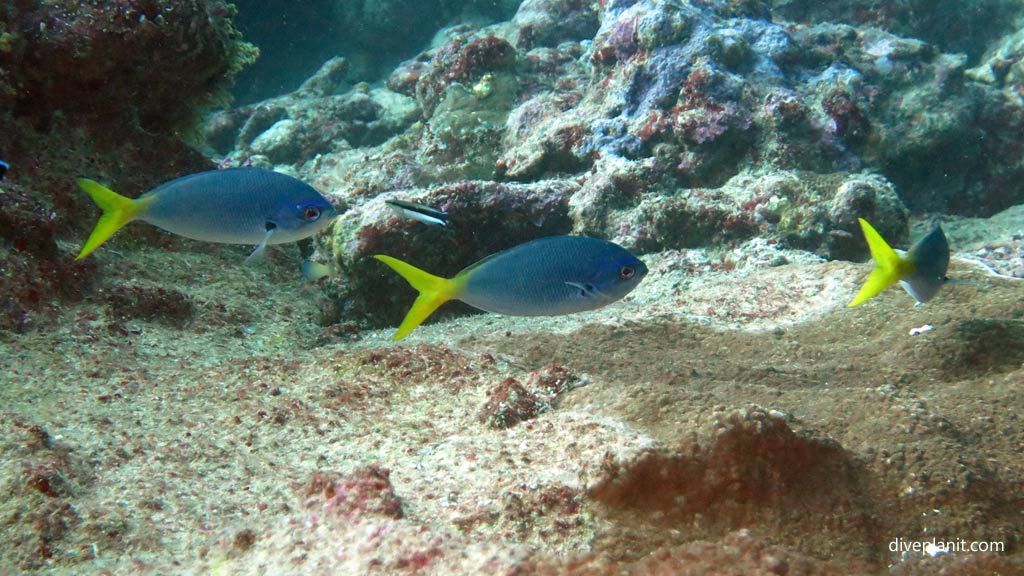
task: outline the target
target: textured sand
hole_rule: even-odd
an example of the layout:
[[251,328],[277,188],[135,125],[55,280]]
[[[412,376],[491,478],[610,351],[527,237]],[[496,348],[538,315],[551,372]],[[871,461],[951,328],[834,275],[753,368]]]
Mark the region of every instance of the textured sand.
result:
[[[9,572],[294,574],[389,573],[704,573],[716,570],[744,574],[885,572],[891,564],[902,573],[1014,573],[1024,569],[1020,549],[1024,434],[1019,421],[1024,377],[1024,302],[1020,280],[996,278],[972,262],[954,261],[951,274],[964,280],[921,309],[896,288],[857,310],[845,308],[867,266],[789,256],[792,263],[775,267],[694,252],[650,256],[651,276],[625,301],[597,312],[554,319],[516,319],[487,315],[440,318],[396,345],[387,330],[363,332],[314,325],[319,290],[294,278],[299,258],[283,248],[259,266],[241,266],[245,248],[168,252],[129,239],[100,254],[109,288],[42,329],[2,341],[0,522],[4,535],[0,566]],[[932,537],[1005,542],[1006,554],[952,553],[935,558],[889,552],[888,542]],[[195,311],[183,318],[164,310],[144,321],[144,305],[124,316],[124,286],[187,293]],[[927,323],[935,328],[917,337],[908,332]]]

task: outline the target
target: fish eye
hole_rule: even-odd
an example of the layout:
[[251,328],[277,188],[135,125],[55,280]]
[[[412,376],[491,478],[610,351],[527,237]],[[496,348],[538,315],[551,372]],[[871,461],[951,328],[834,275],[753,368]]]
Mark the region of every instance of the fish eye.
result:
[[303,214],[305,220],[310,221],[314,221],[318,219],[321,215],[321,210],[316,207],[307,207]]
[[619,271],[619,275],[620,279],[625,280],[629,280],[634,276],[635,272],[634,268],[630,266],[623,266]]

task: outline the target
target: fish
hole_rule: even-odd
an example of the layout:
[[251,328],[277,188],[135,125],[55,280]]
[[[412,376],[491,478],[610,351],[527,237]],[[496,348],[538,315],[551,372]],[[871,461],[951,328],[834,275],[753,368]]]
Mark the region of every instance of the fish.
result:
[[946,237],[940,225],[936,224],[929,233],[912,246],[903,256],[897,254],[864,218],[858,219],[869,247],[875,266],[858,293],[847,307],[853,307],[862,304],[898,281],[907,292],[917,301],[916,307],[932,299],[949,279],[946,275],[950,258],[950,248]]
[[407,219],[415,220],[430,224],[434,224],[443,226],[447,225],[446,217],[448,213],[422,204],[400,200],[389,199],[384,201],[392,210],[397,216]]
[[329,266],[311,259],[307,259],[302,262],[300,269],[303,277],[310,282],[317,283],[322,279],[330,276],[330,270]]
[[235,168],[200,172],[169,181],[135,199],[126,198],[90,179],[79,179],[78,184],[104,212],[75,260],[85,258],[126,224],[134,220],[141,220],[178,235],[207,242],[257,245],[247,261],[262,256],[266,245],[289,243],[310,237],[327,227],[338,213],[328,200],[313,188],[298,179],[274,171],[255,168]]
[[512,316],[556,316],[597,309],[621,299],[638,285],[648,271],[644,263],[619,245],[602,239],[579,236],[552,236],[534,240],[491,255],[467,267],[450,279],[438,277],[390,256],[378,254],[373,257],[390,267],[420,293],[392,338],[395,342],[405,337],[447,300],[459,300],[483,311]]
[[9,165],[7,162],[0,160],[0,180],[3,180],[6,174],[9,169]]

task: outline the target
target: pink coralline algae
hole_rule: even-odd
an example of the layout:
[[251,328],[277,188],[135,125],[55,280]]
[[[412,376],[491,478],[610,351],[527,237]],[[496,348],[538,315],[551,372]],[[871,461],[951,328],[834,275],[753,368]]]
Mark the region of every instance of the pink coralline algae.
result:
[[14,110],[16,115],[46,123],[57,109],[89,122],[103,124],[140,125],[152,131],[186,127],[196,120],[197,107],[211,103],[218,95],[223,82],[256,56],[255,48],[240,41],[239,34],[232,25],[232,6],[218,0],[122,1],[101,3],[67,2],[11,3],[0,9],[0,20],[10,40],[6,50],[0,50],[0,66],[6,73],[0,77],[0,106]]
[[604,44],[601,48],[595,51],[593,58],[596,62],[606,65],[612,65],[619,61],[626,60],[636,52],[638,47],[637,28],[638,20],[636,16],[630,15],[617,21]]
[[340,475],[321,472],[314,473],[306,489],[306,506],[326,515],[339,515],[343,517],[357,517],[367,515],[379,515],[397,519],[403,517],[402,502],[395,493],[389,478],[391,471],[376,464],[352,472],[346,475]]
[[4,246],[0,267],[5,270],[0,286],[0,327],[21,331],[45,324],[64,305],[83,300],[94,286],[100,263],[76,262],[65,253],[68,241],[88,233],[87,227],[95,216],[95,208],[74,186],[75,177],[86,176],[110,183],[116,189],[132,197],[169,178],[213,167],[211,161],[181,141],[180,134],[196,131],[201,110],[226,97],[226,86],[235,73],[255,56],[255,48],[243,42],[232,23],[233,8],[224,2],[202,0],[126,1],[110,2],[11,2],[0,5],[0,113],[5,127],[0,133],[0,157],[16,168],[0,185],[0,196],[6,209],[0,219],[0,241]]
[[483,424],[493,428],[507,428],[531,419],[548,410],[556,403],[560,395],[570,390],[580,379],[565,367],[552,364],[542,369],[530,373],[524,385],[515,376],[504,379],[490,391],[488,400],[479,411],[478,418]]
[[869,521],[872,503],[863,497],[862,479],[850,458],[836,443],[796,435],[782,419],[758,409],[745,409],[721,415],[709,447],[683,446],[675,453],[650,453],[623,467],[610,466],[606,478],[591,491],[591,496],[606,506],[642,515],[669,526],[683,526],[696,517],[705,531],[720,532],[718,525],[775,525],[786,522],[793,530],[795,518],[818,527],[832,523],[827,530],[837,534],[856,533],[860,539],[868,537],[872,527]]
[[4,272],[0,277],[0,328],[22,333],[57,313],[60,304],[80,301],[92,285],[97,268],[94,262],[71,262],[61,253],[57,242],[65,222],[40,202],[32,199],[28,191],[20,184],[4,183],[0,190],[0,202],[5,207],[0,213],[0,240],[9,244],[11,249],[0,258],[0,268]]
[[[466,41],[456,40],[437,50],[417,78],[415,85],[415,94],[425,114],[429,115],[451,84],[457,82],[464,83],[478,81],[487,73],[509,68],[515,63],[516,49],[506,40],[493,36],[485,36]],[[394,85],[402,85],[400,81]]]

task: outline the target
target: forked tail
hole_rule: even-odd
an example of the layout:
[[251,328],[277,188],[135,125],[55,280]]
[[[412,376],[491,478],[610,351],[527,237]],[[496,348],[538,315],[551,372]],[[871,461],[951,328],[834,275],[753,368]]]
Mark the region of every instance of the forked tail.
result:
[[890,286],[913,272],[913,264],[902,258],[892,249],[875,229],[863,218],[858,218],[869,247],[875,266],[858,293],[847,307],[857,306],[877,295]]
[[145,200],[135,200],[122,196],[94,181],[82,178],[77,181],[80,188],[86,191],[103,212],[98,222],[75,260],[84,258],[97,248],[127,223],[137,218],[146,205]]
[[386,264],[398,273],[414,288],[420,293],[392,338],[395,342],[405,337],[428,317],[441,305],[445,302],[456,297],[461,289],[461,283],[456,280],[447,279],[430,274],[398,259],[384,255],[375,255],[374,258]]

